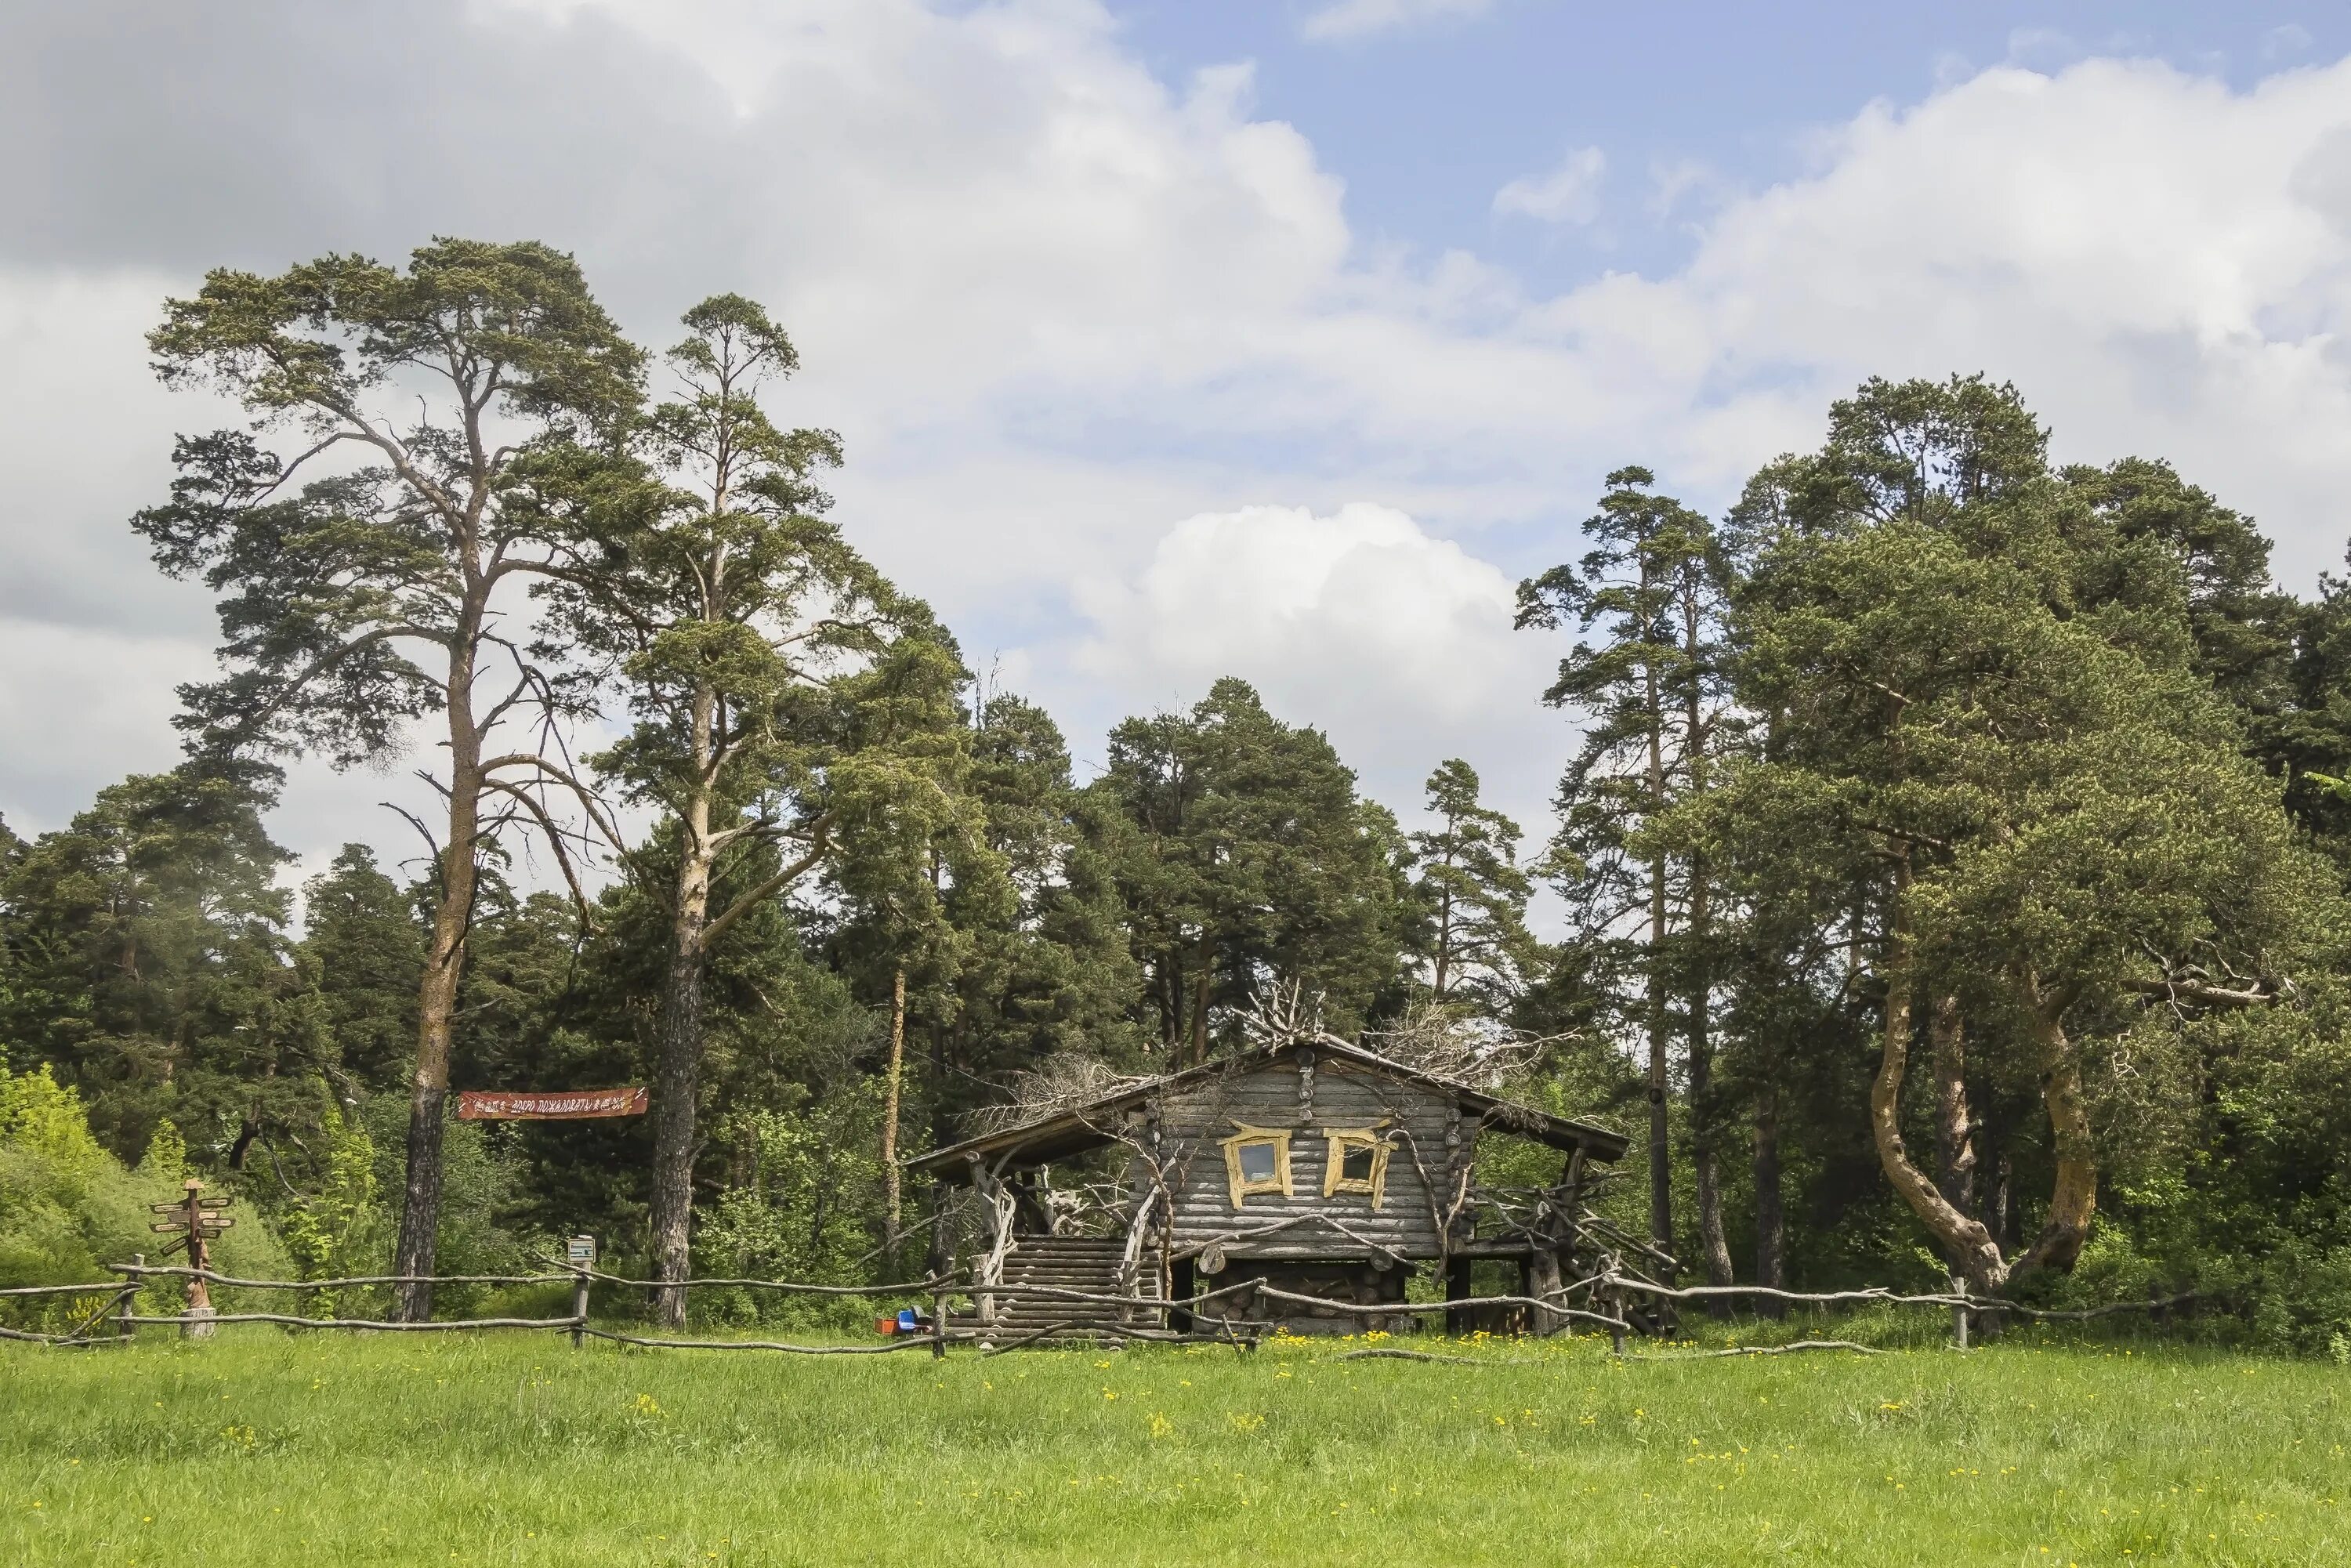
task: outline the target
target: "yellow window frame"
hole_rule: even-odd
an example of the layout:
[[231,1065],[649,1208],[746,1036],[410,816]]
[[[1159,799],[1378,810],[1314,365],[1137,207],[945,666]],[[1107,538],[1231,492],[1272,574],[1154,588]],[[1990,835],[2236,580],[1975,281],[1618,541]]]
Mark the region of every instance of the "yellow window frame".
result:
[[[1234,1121],[1238,1132],[1221,1141],[1227,1170],[1231,1207],[1240,1211],[1245,1197],[1255,1195],[1290,1197],[1291,1176],[1289,1130],[1256,1126]],[[1240,1154],[1244,1145],[1267,1143],[1273,1146],[1274,1170],[1270,1176],[1251,1178],[1243,1175]]]
[[[1384,1181],[1392,1145],[1383,1132],[1385,1123],[1369,1128],[1325,1129],[1326,1162],[1323,1194],[1326,1197],[1343,1193],[1361,1193],[1370,1197],[1372,1211],[1380,1211],[1384,1198]],[[1371,1152],[1371,1173],[1368,1178],[1351,1178],[1344,1175],[1343,1160],[1348,1151],[1360,1149]]]

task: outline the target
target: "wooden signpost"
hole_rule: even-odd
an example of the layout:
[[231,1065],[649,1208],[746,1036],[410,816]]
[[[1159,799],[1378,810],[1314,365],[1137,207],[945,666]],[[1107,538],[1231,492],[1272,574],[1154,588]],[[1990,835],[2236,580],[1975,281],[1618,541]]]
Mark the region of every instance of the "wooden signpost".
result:
[[209,1337],[215,1326],[209,1321],[215,1312],[209,1301],[208,1282],[202,1274],[209,1269],[208,1243],[235,1222],[225,1211],[231,1200],[225,1197],[202,1198],[203,1182],[192,1177],[185,1180],[183,1198],[180,1202],[150,1206],[153,1213],[173,1217],[150,1224],[152,1230],[174,1237],[162,1249],[163,1256],[185,1249],[193,1273],[190,1278],[187,1321],[182,1332],[189,1337]]

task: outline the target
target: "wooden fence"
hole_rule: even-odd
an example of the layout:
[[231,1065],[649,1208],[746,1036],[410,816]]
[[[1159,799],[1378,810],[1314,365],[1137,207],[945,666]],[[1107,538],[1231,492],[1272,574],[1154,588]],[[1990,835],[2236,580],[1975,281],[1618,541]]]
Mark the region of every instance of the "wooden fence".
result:
[[[886,1284],[851,1286],[743,1278],[693,1279],[681,1282],[688,1289],[727,1288],[822,1297],[929,1299],[934,1308],[931,1329],[871,1344],[803,1344],[765,1340],[653,1337],[594,1326],[587,1311],[591,1284],[653,1291],[664,1282],[620,1277],[589,1267],[563,1266],[531,1275],[373,1276],[300,1281],[254,1280],[187,1266],[148,1265],[142,1261],[106,1266],[118,1279],[102,1282],[0,1289],[0,1300],[104,1297],[74,1326],[58,1334],[0,1327],[0,1339],[80,1348],[129,1343],[141,1327],[174,1327],[183,1333],[208,1334],[219,1324],[265,1323],[301,1330],[414,1333],[505,1330],[568,1333],[576,1349],[590,1339],[659,1349],[756,1350],[803,1355],[877,1354],[927,1347],[937,1356],[957,1343],[994,1354],[1050,1341],[1106,1337],[1144,1343],[1221,1343],[1249,1350],[1281,1326],[1244,1313],[1262,1305],[1294,1305],[1318,1315],[1359,1319],[1372,1328],[1401,1320],[1488,1311],[1509,1312],[1538,1334],[1585,1324],[1608,1332],[1616,1354],[1637,1328],[1625,1309],[1635,1296],[1683,1304],[1751,1300],[1814,1307],[1886,1305],[1949,1312],[1954,1343],[1966,1349],[1974,1325],[2009,1316],[2032,1321],[2083,1321],[2137,1311],[2158,1315],[2195,1301],[2192,1293],[2074,1310],[2039,1309],[1965,1291],[1908,1295],[1883,1288],[1811,1293],[1750,1286],[1674,1288],[1610,1271],[1577,1281],[1544,1296],[1497,1295],[1425,1302],[1351,1303],[1285,1291],[1257,1278],[1175,1299],[1104,1294],[1038,1284],[1019,1286],[1019,1295],[1039,1301],[1185,1314],[1190,1330],[1104,1323],[1083,1314],[1014,1333],[992,1326],[950,1327],[947,1300],[975,1293],[967,1270]],[[571,1285],[571,1312],[559,1317],[495,1317],[409,1322],[247,1311],[141,1314],[135,1300],[147,1281],[181,1279],[231,1290],[303,1292],[401,1284]],[[1705,1355],[1760,1354],[1818,1349],[1869,1350],[1850,1341],[1799,1341],[1792,1343],[1693,1353]],[[1401,1350],[1375,1353],[1438,1360]]]

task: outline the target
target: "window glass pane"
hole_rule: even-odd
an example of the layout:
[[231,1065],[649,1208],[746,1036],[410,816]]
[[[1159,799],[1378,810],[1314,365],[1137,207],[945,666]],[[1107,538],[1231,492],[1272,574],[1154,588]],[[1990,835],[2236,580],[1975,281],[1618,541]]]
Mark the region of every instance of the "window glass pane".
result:
[[1350,1144],[1343,1146],[1341,1174],[1343,1180],[1369,1182],[1373,1177],[1374,1148],[1368,1145]]
[[1249,1182],[1272,1180],[1276,1174],[1275,1146],[1270,1142],[1252,1142],[1238,1145],[1238,1151],[1239,1169],[1243,1179]]

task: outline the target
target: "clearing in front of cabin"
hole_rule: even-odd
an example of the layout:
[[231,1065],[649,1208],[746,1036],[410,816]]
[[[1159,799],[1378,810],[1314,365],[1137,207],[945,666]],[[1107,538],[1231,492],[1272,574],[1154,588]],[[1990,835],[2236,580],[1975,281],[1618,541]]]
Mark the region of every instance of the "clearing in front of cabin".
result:
[[1609,1355],[1604,1340],[1407,1342],[1472,1364],[1343,1357],[1406,1341],[1278,1340],[1249,1354],[1219,1348],[817,1357],[569,1349],[556,1336],[310,1336],[253,1330],[83,1352],[0,1347],[0,1561],[28,1564],[490,1563],[604,1564],[1551,1563],[2298,1564],[2347,1563],[2351,1370],[2126,1340],[2074,1341],[2032,1332],[1965,1354],[1937,1348],[1717,1360]]

